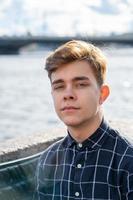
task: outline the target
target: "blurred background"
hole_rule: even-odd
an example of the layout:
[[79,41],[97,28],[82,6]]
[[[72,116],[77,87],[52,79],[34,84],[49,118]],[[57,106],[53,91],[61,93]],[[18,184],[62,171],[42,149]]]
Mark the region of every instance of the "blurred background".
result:
[[50,90],[50,84],[44,69],[45,59],[50,52],[62,42],[68,39],[79,38],[95,43],[103,50],[108,60],[108,69],[107,82],[111,88],[111,94],[104,106],[106,119],[123,120],[133,121],[133,108],[132,104],[133,100],[133,28],[133,0],[55,0],[6,0],[1,0],[0,3],[0,141],[18,136],[32,134],[63,125],[58,119],[54,111]]
[[35,0],[1,0],[0,13],[0,35],[16,35],[14,36],[30,34],[35,35],[56,35],[60,36],[85,35],[103,35],[118,34],[125,33],[133,31],[133,0],[75,0],[48,0],[50,1],[42,0],[39,1]]

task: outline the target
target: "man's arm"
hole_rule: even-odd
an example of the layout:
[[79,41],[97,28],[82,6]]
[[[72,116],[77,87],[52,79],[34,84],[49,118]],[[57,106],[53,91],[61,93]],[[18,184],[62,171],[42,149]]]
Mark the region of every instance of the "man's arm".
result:
[[131,173],[131,174],[127,176],[127,188],[126,199],[129,200],[133,200],[133,173]]
[[45,193],[45,189],[43,181],[43,171],[41,161],[41,159],[39,159],[39,160],[36,171],[35,178],[35,192],[33,198],[33,200],[42,200],[46,199]]

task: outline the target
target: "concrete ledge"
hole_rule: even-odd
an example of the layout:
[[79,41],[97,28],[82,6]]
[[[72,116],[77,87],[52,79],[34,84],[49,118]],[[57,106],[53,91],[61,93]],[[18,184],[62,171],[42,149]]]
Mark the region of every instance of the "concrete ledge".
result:
[[[0,145],[0,163],[14,160],[30,156],[38,153],[42,151],[49,146],[49,145],[65,136],[67,133],[66,129],[60,128],[61,129],[48,130],[45,132],[41,133],[37,133],[33,135],[29,135],[25,137],[19,137],[4,141],[6,142],[1,144]],[[109,121],[109,124],[114,128],[121,132],[126,138],[128,138],[133,141],[133,121]]]
[[65,129],[59,128],[61,129],[47,130],[46,132],[40,133],[36,133],[32,135],[22,136],[7,140],[5,140],[5,143],[1,143],[0,146],[0,163],[14,160],[26,157],[33,155],[42,151],[46,148],[51,144],[56,141],[62,138],[66,133],[66,129]]

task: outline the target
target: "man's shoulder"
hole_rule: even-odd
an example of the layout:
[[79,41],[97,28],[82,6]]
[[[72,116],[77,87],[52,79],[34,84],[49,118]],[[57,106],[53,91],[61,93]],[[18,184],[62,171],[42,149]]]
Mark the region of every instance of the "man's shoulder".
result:
[[60,139],[57,141],[53,143],[47,148],[43,151],[40,157],[39,162],[43,161],[47,158],[45,157],[50,157],[48,158],[55,156],[57,152],[61,150],[62,148],[63,150],[63,145],[65,138],[65,137],[61,139]]
[[131,174],[133,173],[133,143],[131,139],[128,139],[128,137],[120,131],[109,125],[109,127],[106,133],[106,139],[101,149],[104,152],[108,155],[108,158],[112,157],[112,169],[116,170],[117,169],[118,171],[125,172]]
[[133,138],[129,137],[128,135],[124,134],[120,131],[119,131],[116,129],[110,127],[108,131],[110,139],[110,140],[114,141],[114,145],[115,145],[114,147],[118,154],[126,155],[128,154],[129,156],[133,157]]

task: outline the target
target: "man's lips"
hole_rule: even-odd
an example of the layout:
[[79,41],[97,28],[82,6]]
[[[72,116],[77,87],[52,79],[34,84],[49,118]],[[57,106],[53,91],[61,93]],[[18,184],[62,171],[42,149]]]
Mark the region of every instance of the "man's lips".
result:
[[61,111],[69,111],[78,110],[80,108],[78,107],[70,106],[66,106],[62,108]]

